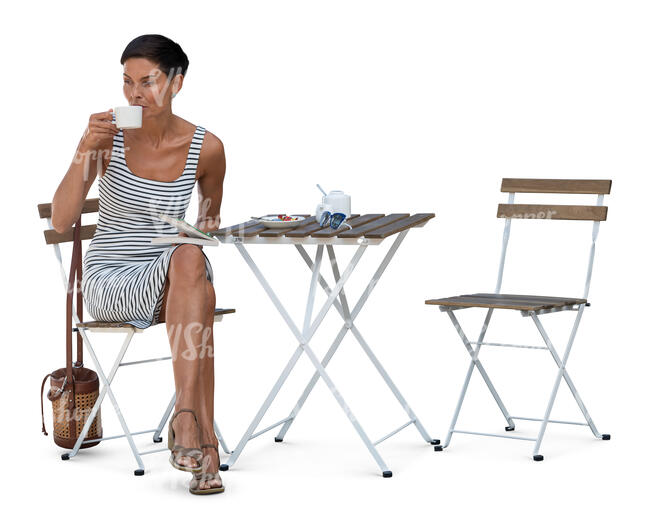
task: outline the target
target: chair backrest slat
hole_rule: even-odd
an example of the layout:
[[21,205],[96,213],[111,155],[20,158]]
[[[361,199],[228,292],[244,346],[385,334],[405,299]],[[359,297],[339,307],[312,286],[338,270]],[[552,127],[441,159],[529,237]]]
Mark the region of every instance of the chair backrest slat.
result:
[[[495,292],[500,293],[503,277],[505,260],[508,244],[512,219],[561,220],[580,220],[593,222],[592,239],[583,299],[587,299],[593,266],[596,239],[598,234],[600,222],[607,219],[608,208],[603,205],[604,195],[610,194],[612,180],[587,180],[502,178],[501,191],[509,193],[508,204],[499,204],[496,216],[505,219],[502,247]],[[593,194],[597,195],[596,205],[562,205],[540,204],[515,204],[515,194]]]
[[499,204],[497,213],[497,217],[502,218],[533,219],[568,220],[579,220],[602,221],[606,220],[607,216],[607,206],[571,205],[555,205],[533,204]]
[[[73,242],[73,235],[74,227],[63,233],[59,233],[55,230],[52,229],[44,230],[44,233],[46,244],[59,244],[65,242]],[[91,225],[81,225],[80,237],[82,241],[85,240],[92,239],[96,230],[96,223]]]
[[574,180],[511,178],[503,178],[501,189],[502,192],[522,193],[549,193],[572,194],[610,194],[612,180]]
[[[87,213],[98,212],[99,208],[99,198],[91,198],[85,200],[81,213]],[[40,218],[47,218],[51,217],[52,213],[52,203],[43,203],[38,205],[38,209]]]

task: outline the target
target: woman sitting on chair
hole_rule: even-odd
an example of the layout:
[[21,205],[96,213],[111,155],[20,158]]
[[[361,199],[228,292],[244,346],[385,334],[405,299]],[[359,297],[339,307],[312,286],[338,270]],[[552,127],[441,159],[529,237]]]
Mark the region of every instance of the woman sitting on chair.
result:
[[56,231],[62,233],[69,229],[79,217],[84,202],[95,177],[99,176],[99,213],[96,231],[84,257],[81,288],[88,312],[96,321],[125,321],[141,329],[165,321],[171,346],[176,395],[175,415],[169,421],[171,462],[175,468],[194,473],[189,489],[194,495],[224,491],[219,473],[218,441],[213,429],[214,385],[213,327],[215,304],[212,267],[200,244],[151,244],[151,238],[179,234],[174,227],[158,218],[158,212],[183,220],[194,186],[198,180],[199,210],[197,227],[206,233],[219,228],[225,165],[224,145],[216,136],[172,113],[172,99],[181,91],[189,60],[178,44],[161,35],[143,35],[130,42],[122,54],[124,94],[130,106],[142,106],[142,126],[135,129],[118,129],[114,124],[112,110],[93,114],[78,145],[75,158],[56,191],[52,204],[52,223]]

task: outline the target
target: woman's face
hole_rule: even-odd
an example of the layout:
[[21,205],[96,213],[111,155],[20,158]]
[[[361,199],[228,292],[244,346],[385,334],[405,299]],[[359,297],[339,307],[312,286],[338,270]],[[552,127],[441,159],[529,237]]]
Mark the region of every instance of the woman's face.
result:
[[150,117],[165,111],[170,111],[171,95],[178,92],[182,86],[183,75],[176,75],[171,82],[167,75],[158,68],[156,64],[145,58],[134,58],[127,59],[124,63],[123,78],[124,82],[123,89],[125,97],[130,105],[141,105],[143,109],[143,118]]

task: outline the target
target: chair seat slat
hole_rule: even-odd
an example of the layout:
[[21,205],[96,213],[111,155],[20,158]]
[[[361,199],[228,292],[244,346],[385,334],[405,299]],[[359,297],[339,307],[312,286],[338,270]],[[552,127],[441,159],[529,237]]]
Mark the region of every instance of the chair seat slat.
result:
[[[133,325],[120,321],[85,321],[75,325],[78,327],[87,329],[108,328],[138,328]],[[236,310],[231,308],[217,308],[214,312],[214,316],[227,314],[231,313],[235,313]]]
[[424,304],[455,307],[478,307],[532,311],[584,304],[588,301],[586,299],[542,296],[515,295],[499,294],[484,294],[471,294],[438,299],[428,299]]

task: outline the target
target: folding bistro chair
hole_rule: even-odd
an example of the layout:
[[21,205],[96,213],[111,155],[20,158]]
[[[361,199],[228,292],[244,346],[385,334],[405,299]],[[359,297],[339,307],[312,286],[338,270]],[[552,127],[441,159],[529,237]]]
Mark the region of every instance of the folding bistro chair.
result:
[[[506,179],[502,180],[501,192],[509,192],[508,204],[499,204],[497,216],[506,218],[495,294],[483,293],[446,298],[425,300],[425,304],[438,305],[441,311],[446,312],[470,355],[471,360],[444,445],[435,446],[435,451],[441,451],[448,446],[454,433],[507,438],[534,441],[533,460],[542,461],[544,457],[539,452],[548,423],[555,423],[588,426],[596,438],[609,441],[611,435],[599,433],[566,369],[567,362],[585,306],[590,306],[587,300],[590,286],[596,243],[600,222],[606,220],[607,207],[603,205],[604,194],[610,194],[611,180]],[[583,298],[577,298],[500,294],[512,218],[593,221],[592,239]],[[543,418],[519,417],[511,416],[487,374],[478,356],[481,346],[500,346],[533,349],[547,349],[558,367],[558,371]],[[515,431],[515,419],[541,422],[537,438],[460,430],[455,427],[474,368],[478,370],[507,422],[506,431]],[[517,310],[525,317],[530,317],[541,335],[546,346],[536,346],[483,342],[493,313],[494,309]],[[568,310],[577,312],[563,356],[556,350],[540,320],[541,315]],[[514,204],[515,193],[597,194],[596,206]],[[550,419],[551,413],[560,383],[564,378],[586,422],[563,421]],[[472,307],[488,308],[487,313],[477,341],[471,343],[456,318],[455,311]]]
[[[145,470],[141,456],[147,454],[168,451],[168,448],[159,448],[147,451],[139,451],[133,439],[134,435],[153,433],[153,442],[158,443],[162,442],[161,434],[175,404],[176,395],[175,391],[157,426],[153,429],[131,432],[128,427],[111,387],[112,382],[119,367],[141,364],[171,359],[171,356],[134,361],[124,362],[123,358],[134,335],[145,330],[124,322],[98,321],[80,321],[74,303],[77,296],[73,296],[72,317],[77,326],[72,330],[81,335],[95,366],[102,385],[99,395],[72,450],[61,455],[62,460],[68,460],[77,454],[82,444],[126,437],[138,466],[134,472],[136,476],[144,475]],[[107,377],[93,349],[88,332],[126,333],[126,336]],[[124,433],[99,439],[84,440],[100,408],[105,394],[109,396]],[[61,234],[54,230],[51,220],[51,203],[38,204],[39,217],[46,219],[49,229],[44,230],[45,242],[53,245],[54,253],[59,263],[61,275],[66,293],[68,288],[68,279],[63,265],[60,244],[73,241],[73,228]],[[85,200],[82,213],[99,212],[99,198]],[[92,238],[97,226],[93,224],[80,227],[81,241]],[[225,442],[216,422],[213,421],[214,429],[223,450],[227,455],[231,453]],[[221,321],[224,314],[235,313],[234,309],[216,308],[214,316],[214,322]],[[73,367],[83,367],[83,364],[75,363]]]

